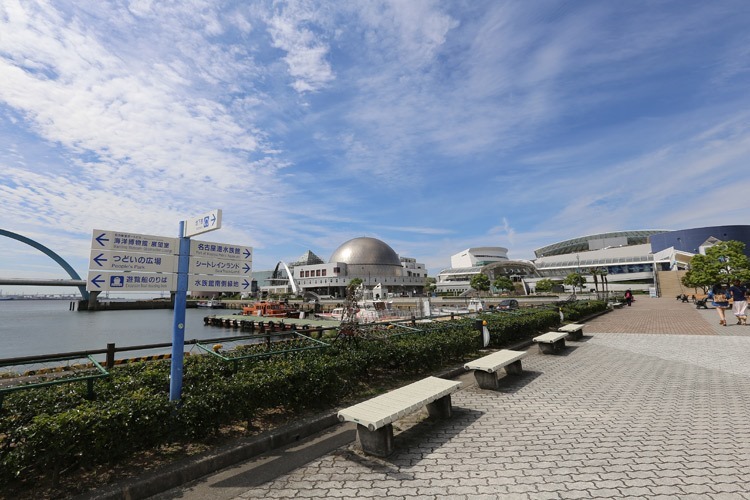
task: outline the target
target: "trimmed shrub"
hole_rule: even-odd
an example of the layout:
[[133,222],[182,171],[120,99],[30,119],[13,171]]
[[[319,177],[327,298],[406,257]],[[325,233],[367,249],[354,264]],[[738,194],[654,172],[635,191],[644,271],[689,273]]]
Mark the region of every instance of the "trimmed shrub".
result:
[[[418,330],[379,328],[360,338],[333,341],[328,349],[301,351],[233,362],[225,362],[212,356],[191,356],[185,359],[182,398],[178,404],[168,401],[170,361],[145,362],[116,367],[109,378],[96,381],[96,401],[87,401],[85,384],[78,383],[7,394],[0,414],[0,487],[20,477],[35,478],[49,475],[54,483],[62,472],[115,461],[139,451],[174,442],[200,440],[212,436],[224,425],[250,421],[265,410],[281,407],[292,411],[334,405],[362,390],[364,382],[385,375],[398,378],[431,372],[463,360],[481,346],[481,337],[472,318],[421,324]],[[489,329],[492,347],[506,347],[558,326],[560,321],[558,307],[552,307],[481,315]],[[562,304],[565,318],[573,321],[606,309],[602,300]]]

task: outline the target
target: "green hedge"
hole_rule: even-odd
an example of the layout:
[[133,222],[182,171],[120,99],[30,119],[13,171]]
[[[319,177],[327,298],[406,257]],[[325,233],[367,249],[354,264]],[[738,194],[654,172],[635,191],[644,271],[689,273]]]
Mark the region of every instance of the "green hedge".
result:
[[[211,356],[190,356],[185,359],[182,397],[179,404],[168,401],[170,361],[143,362],[114,368],[110,377],[96,382],[96,401],[87,401],[85,383],[12,393],[6,397],[0,415],[0,487],[22,477],[30,482],[46,475],[56,481],[60,474],[73,474],[78,468],[118,461],[139,451],[170,443],[200,440],[212,436],[224,425],[251,421],[261,412],[280,407],[293,411],[334,405],[367,389],[365,382],[382,376],[408,378],[459,363],[479,350],[480,340],[473,318],[421,324],[417,333],[399,334],[406,329],[388,330],[391,335],[373,336],[334,342],[328,349],[295,352],[266,359],[254,359],[241,362],[236,373],[232,365]],[[506,347],[559,325],[559,309],[555,307],[482,315],[490,331],[491,347]],[[575,320],[605,309],[605,302],[592,301],[562,305],[566,319]]]

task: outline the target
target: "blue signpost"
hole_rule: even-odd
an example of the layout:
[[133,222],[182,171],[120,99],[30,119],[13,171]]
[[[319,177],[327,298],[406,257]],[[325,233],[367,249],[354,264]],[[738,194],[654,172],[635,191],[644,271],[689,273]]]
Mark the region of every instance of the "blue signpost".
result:
[[[179,238],[174,238],[94,229],[86,291],[175,291],[170,378],[170,401],[180,401],[182,389],[187,295],[188,290],[213,292],[230,291],[240,292],[250,286],[250,281],[242,277],[251,273],[252,251],[250,247],[190,240],[190,236],[221,229],[222,210],[217,209],[179,223]],[[203,259],[203,266],[191,272],[191,252],[197,260]],[[175,247],[177,251],[176,281],[174,263]],[[0,229],[0,237],[5,232]]]
[[174,307],[172,350],[170,376],[170,401],[179,401],[181,397],[184,359],[184,344],[187,294],[190,263],[190,236],[215,230],[221,228],[221,210],[219,209],[187,221],[180,221],[179,228],[179,246],[176,289]]
[[190,246],[190,238],[185,236],[185,221],[181,221],[179,227],[179,248],[177,278],[177,283],[174,306],[172,349],[170,377],[170,401],[178,401],[181,397],[183,374],[184,342],[187,293]]

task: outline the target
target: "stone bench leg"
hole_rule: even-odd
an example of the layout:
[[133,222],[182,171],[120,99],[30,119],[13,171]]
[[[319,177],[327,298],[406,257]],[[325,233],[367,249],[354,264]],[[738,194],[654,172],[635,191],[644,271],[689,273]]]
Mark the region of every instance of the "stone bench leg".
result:
[[452,415],[452,409],[451,398],[450,394],[438,399],[433,402],[426,405],[427,410],[430,417],[437,418],[450,418]]
[[[498,373],[494,372],[490,373],[482,370],[474,370],[475,379],[478,385],[481,389],[496,390],[499,388],[499,380]],[[522,375],[522,367],[521,360],[518,360],[505,366],[506,375]]]
[[394,451],[393,440],[393,428],[391,423],[374,431],[370,431],[367,427],[357,423],[357,438],[363,451],[368,454],[380,457],[387,457]]
[[494,390],[498,390],[498,377],[496,372],[489,373],[482,370],[474,370],[475,379],[478,385],[481,389]]
[[506,374],[511,375],[521,375],[523,371],[522,370],[522,366],[520,358],[519,360],[509,364],[505,367]]
[[581,339],[583,335],[582,330],[579,330],[574,332],[570,332],[567,337],[568,340],[575,341]]
[[551,343],[540,342],[539,345],[540,351],[545,354],[555,353],[561,350],[565,347],[565,339],[563,338]]

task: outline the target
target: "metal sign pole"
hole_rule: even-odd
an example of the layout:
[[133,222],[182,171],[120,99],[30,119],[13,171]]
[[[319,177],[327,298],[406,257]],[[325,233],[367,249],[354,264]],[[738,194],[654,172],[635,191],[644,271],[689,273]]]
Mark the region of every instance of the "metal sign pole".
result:
[[190,238],[185,236],[185,221],[181,221],[179,227],[179,248],[177,278],[177,286],[174,305],[173,334],[170,379],[170,401],[178,401],[181,397],[183,374],[184,342],[186,307],[186,295],[187,291],[190,247]]

